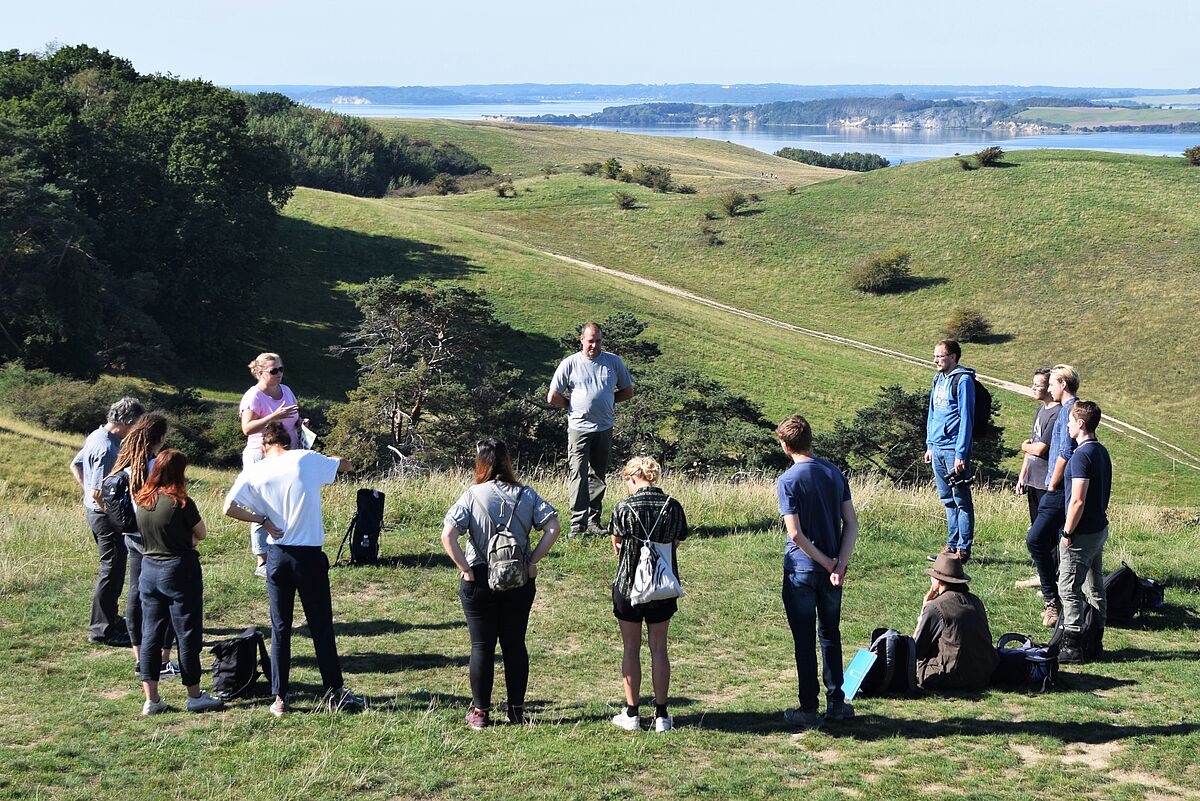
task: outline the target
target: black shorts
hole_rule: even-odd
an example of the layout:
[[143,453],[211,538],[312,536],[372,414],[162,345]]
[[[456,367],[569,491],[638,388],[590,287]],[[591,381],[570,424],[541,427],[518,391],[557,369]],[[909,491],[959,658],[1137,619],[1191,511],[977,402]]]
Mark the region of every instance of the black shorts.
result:
[[644,604],[634,605],[614,586],[612,590],[613,614],[620,621],[654,624],[664,622],[670,619],[677,610],[677,599],[673,598],[649,602]]

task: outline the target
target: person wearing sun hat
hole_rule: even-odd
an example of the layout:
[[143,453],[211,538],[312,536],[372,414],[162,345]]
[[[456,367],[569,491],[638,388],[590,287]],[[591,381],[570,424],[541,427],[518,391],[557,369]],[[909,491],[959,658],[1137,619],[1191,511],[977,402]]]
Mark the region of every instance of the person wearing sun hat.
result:
[[988,686],[999,659],[991,634],[983,602],[968,590],[970,577],[965,573],[961,559],[948,554],[939,554],[933,567],[924,571],[931,577],[929,590],[924,597],[923,605],[913,637],[916,643],[917,679],[919,686],[926,690],[977,690]]

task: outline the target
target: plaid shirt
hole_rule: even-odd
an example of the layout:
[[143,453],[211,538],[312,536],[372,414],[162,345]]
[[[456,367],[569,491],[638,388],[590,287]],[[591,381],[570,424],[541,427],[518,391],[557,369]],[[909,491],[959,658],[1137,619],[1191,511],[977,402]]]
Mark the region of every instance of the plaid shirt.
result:
[[[651,541],[663,543],[676,543],[688,537],[688,526],[682,505],[657,487],[648,485],[620,502],[614,508],[612,519],[612,534],[622,539],[614,581],[614,585],[625,597],[629,597],[642,542],[646,540],[649,531]],[[679,576],[674,546],[672,552],[672,565],[675,575]]]

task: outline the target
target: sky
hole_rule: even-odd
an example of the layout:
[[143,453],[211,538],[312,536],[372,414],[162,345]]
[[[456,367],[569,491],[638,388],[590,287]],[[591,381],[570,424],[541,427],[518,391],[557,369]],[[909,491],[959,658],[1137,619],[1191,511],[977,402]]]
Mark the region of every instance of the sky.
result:
[[40,53],[49,44],[89,44],[132,61],[137,71],[206,79],[218,84],[445,85],[472,83],[600,83],[993,84],[1183,88],[1200,86],[1200,2],[1189,0],[1010,0],[1004,3],[941,0],[809,2],[679,0],[489,0],[471,3],[466,0],[235,0],[116,0],[36,0],[7,4],[0,27],[0,48]]

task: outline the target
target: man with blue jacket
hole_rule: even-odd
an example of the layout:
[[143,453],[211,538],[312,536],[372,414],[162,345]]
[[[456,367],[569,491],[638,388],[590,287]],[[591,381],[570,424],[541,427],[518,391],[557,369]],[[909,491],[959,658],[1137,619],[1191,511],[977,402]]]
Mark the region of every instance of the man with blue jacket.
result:
[[961,348],[957,341],[948,339],[936,343],[933,359],[936,372],[932,382],[927,419],[926,449],[923,460],[932,467],[940,499],[945,507],[948,533],[947,543],[940,553],[959,557],[965,562],[969,560],[974,536],[974,511],[970,485],[973,474],[971,459],[975,399],[974,370],[960,366]]

